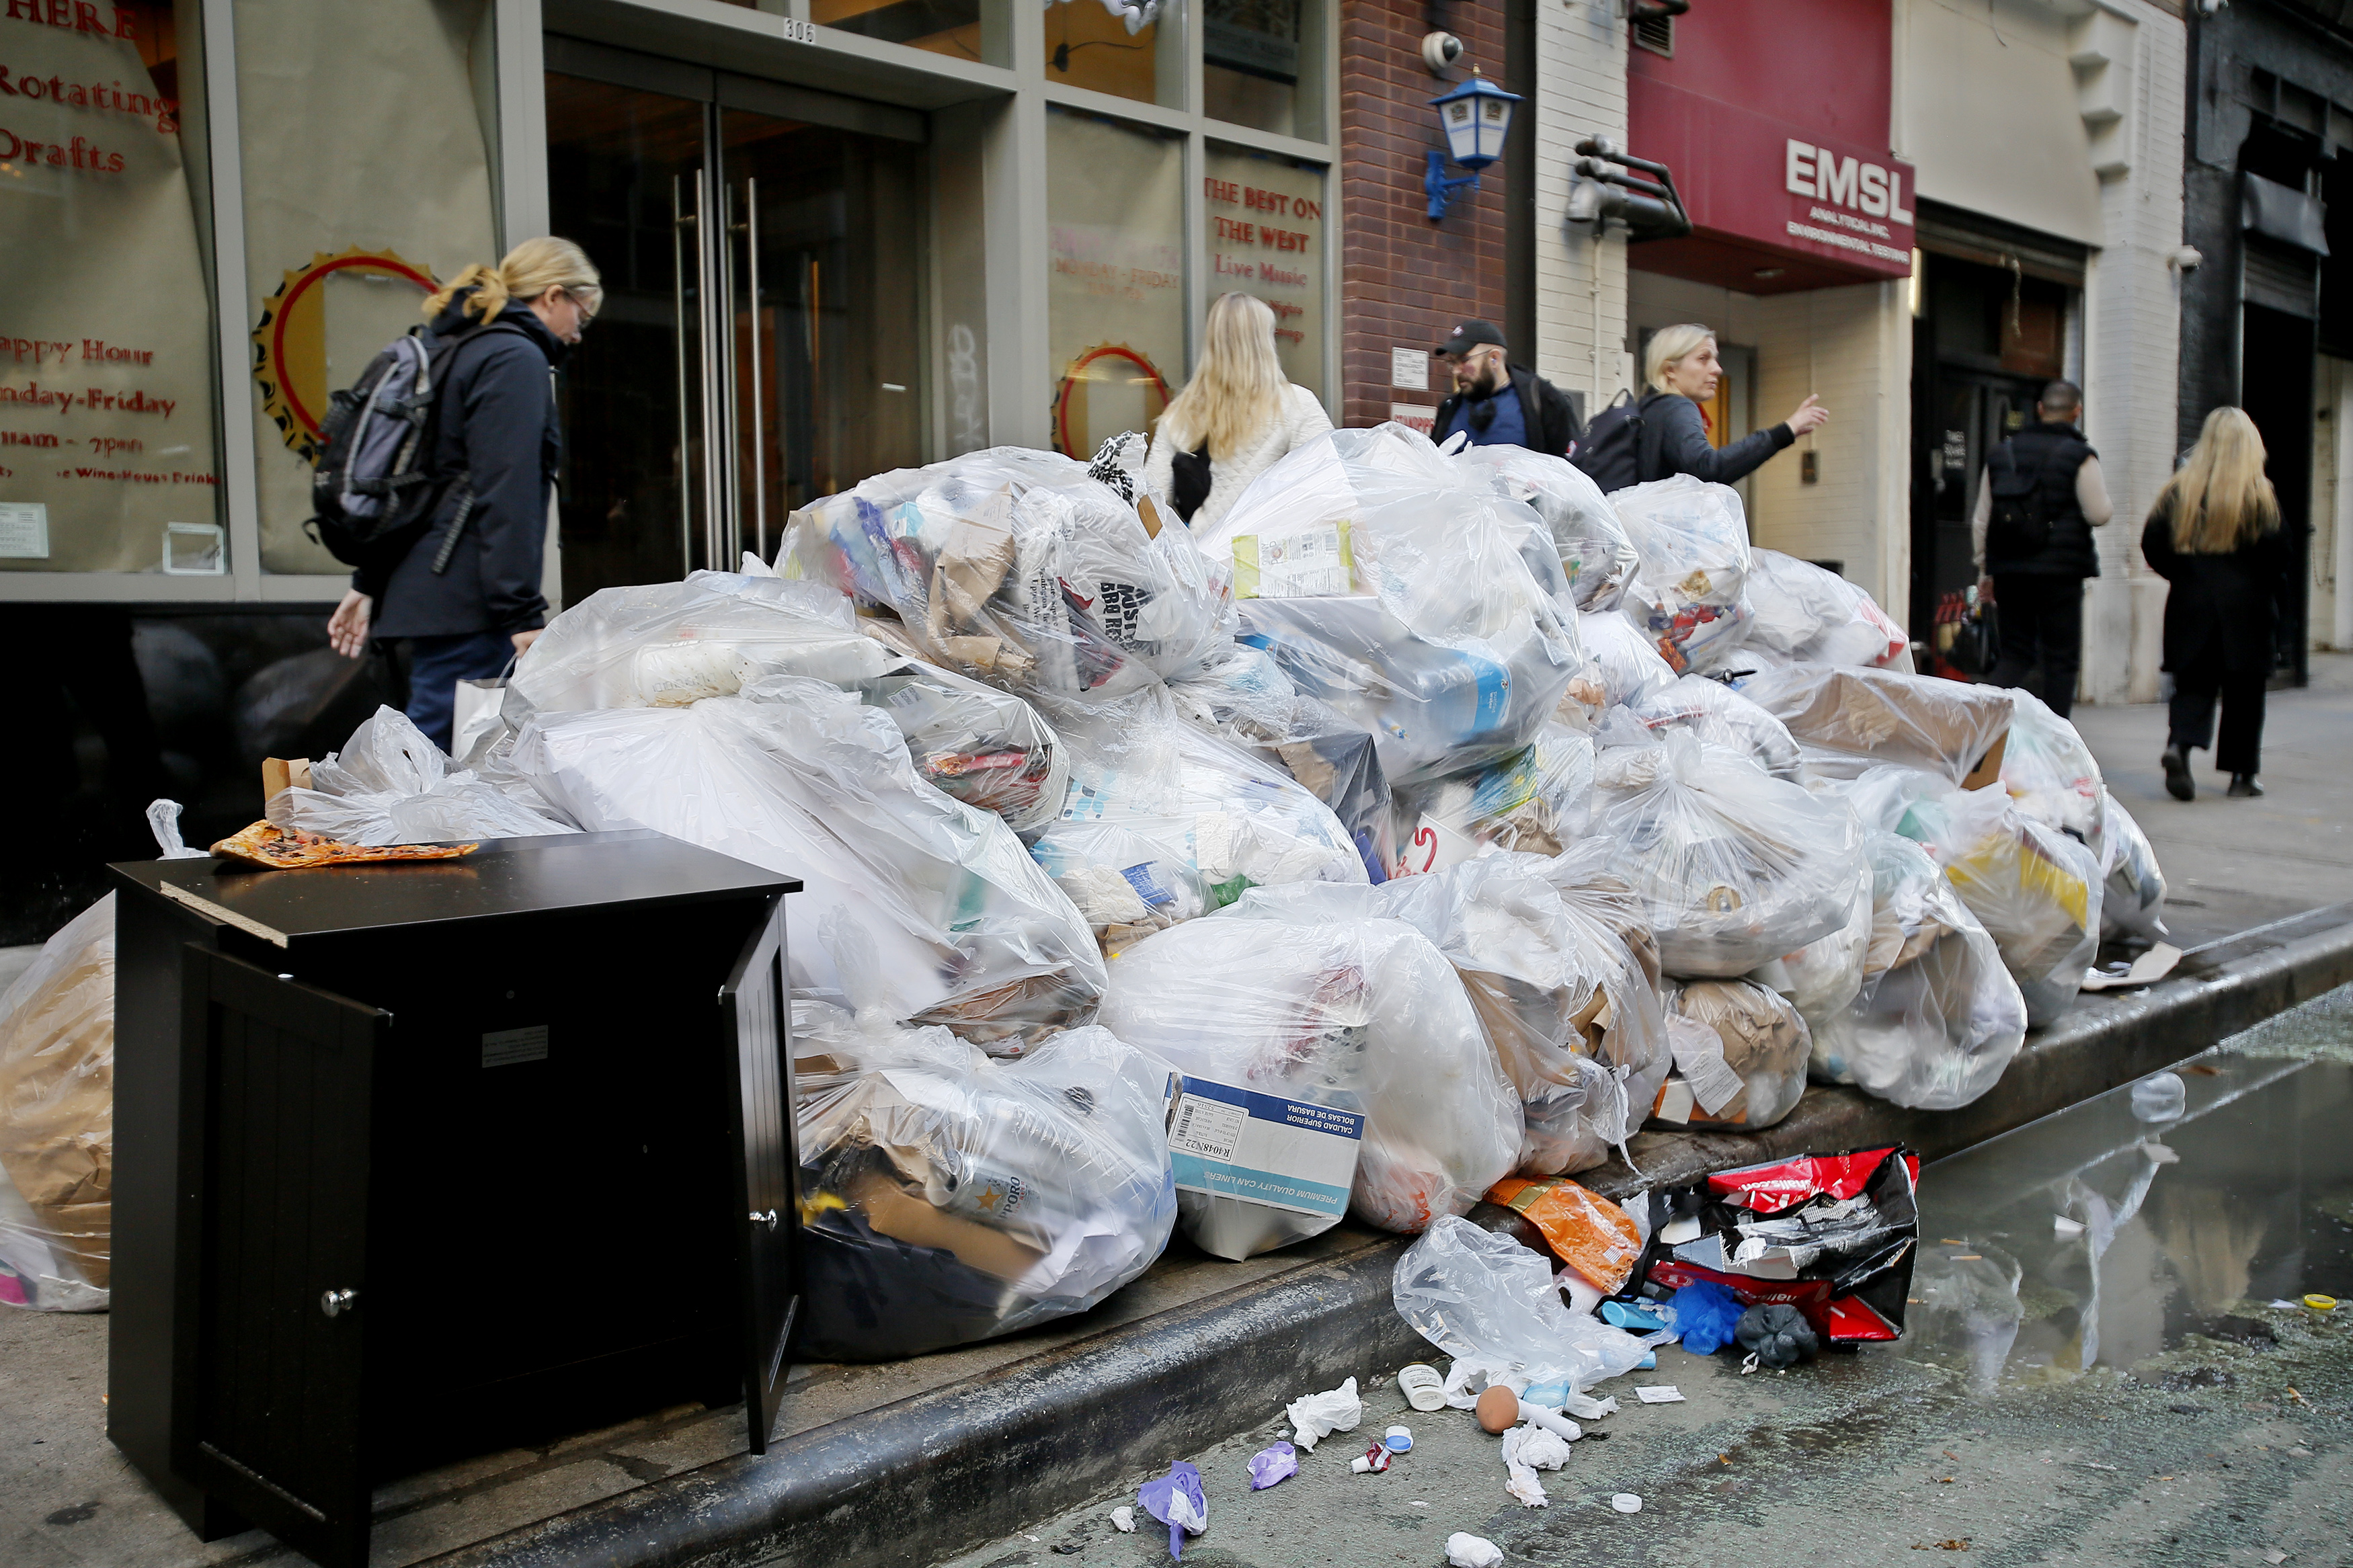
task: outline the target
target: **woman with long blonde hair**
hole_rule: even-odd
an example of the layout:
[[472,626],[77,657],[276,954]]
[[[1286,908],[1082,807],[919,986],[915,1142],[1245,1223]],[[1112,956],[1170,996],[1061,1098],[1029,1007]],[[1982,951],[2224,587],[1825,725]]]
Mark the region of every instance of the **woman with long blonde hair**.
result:
[[2263,794],[2258,776],[2266,683],[2275,661],[2274,605],[2289,577],[2291,557],[2274,487],[2264,473],[2266,451],[2258,427],[2242,409],[2226,405],[2211,410],[2189,457],[2159,493],[2141,539],[2142,552],[2150,568],[2170,583],[2163,621],[2163,668],[2174,675],[2167,748],[2160,757],[2169,794],[2185,802],[2196,795],[2188,753],[2212,740],[2217,695],[2221,697],[2221,728],[2214,765],[2232,775],[2228,795],[2244,797]]
[[1197,529],[1218,522],[1250,481],[1291,450],[1333,427],[1314,394],[1286,380],[1275,351],[1275,314],[1262,300],[1233,291],[1213,300],[1207,316],[1201,354],[1192,377],[1161,415],[1147,455],[1144,479],[1156,494],[1168,498],[1179,519]]
[[496,267],[473,264],[424,302],[424,315],[433,338],[459,340],[442,361],[434,405],[429,477],[438,499],[421,529],[387,540],[380,556],[354,569],[351,587],[328,624],[332,646],[348,658],[361,658],[372,641],[406,642],[409,715],[422,731],[447,750],[458,681],[496,677],[538,637],[548,609],[541,590],[547,512],[561,445],[552,374],[599,309],[603,296],[598,271],[576,244],[544,236],[519,243]]

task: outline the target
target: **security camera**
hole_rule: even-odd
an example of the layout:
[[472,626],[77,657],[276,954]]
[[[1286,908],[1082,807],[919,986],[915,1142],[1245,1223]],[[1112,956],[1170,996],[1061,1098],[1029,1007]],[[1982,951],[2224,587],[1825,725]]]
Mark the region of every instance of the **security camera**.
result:
[[2186,273],[2200,267],[2203,260],[2202,253],[2193,247],[2184,245],[2170,252],[2167,258],[2168,266],[2178,271]]
[[1463,47],[1461,41],[1451,34],[1440,30],[1427,34],[1421,43],[1420,53],[1427,68],[1434,75],[1442,75],[1461,55]]

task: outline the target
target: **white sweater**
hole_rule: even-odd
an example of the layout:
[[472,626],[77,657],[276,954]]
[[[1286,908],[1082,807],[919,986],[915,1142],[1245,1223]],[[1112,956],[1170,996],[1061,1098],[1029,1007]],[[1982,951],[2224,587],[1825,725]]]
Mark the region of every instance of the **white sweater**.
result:
[[[1268,468],[1299,446],[1334,428],[1322,405],[1311,391],[1291,384],[1283,393],[1282,417],[1240,454],[1211,462],[1211,489],[1188,522],[1193,531],[1204,530],[1218,522],[1249,485]],[[1143,478],[1156,496],[1165,498],[1172,495],[1174,443],[1155,437],[1150,446]]]

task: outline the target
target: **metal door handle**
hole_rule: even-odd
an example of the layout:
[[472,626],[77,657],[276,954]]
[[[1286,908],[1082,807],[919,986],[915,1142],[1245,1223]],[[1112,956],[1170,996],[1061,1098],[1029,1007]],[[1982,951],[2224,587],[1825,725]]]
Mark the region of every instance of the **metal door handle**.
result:
[[320,1302],[322,1313],[332,1320],[355,1306],[357,1293],[355,1289],[330,1289],[322,1293]]
[[774,1208],[765,1211],[752,1211],[749,1215],[750,1221],[754,1224],[763,1224],[771,1230],[775,1229],[779,1222],[779,1211]]

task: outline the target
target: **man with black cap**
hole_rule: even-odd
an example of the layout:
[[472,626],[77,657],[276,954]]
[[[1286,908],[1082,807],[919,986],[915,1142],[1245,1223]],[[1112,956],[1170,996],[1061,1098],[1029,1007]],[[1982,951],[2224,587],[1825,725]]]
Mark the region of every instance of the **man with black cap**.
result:
[[1527,368],[1509,363],[1504,335],[1490,322],[1476,319],[1462,321],[1435,351],[1451,364],[1455,391],[1438,406],[1431,437],[1441,443],[1457,431],[1466,432],[1471,445],[1514,445],[1565,458],[1571,443],[1583,432],[1570,398]]

